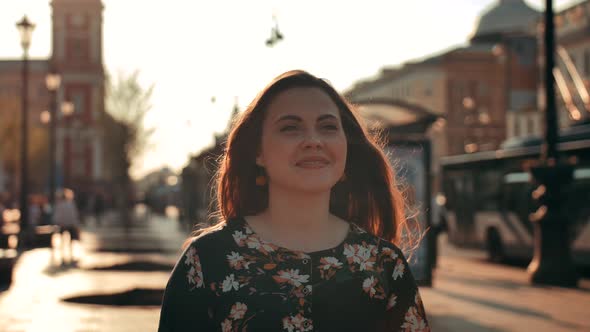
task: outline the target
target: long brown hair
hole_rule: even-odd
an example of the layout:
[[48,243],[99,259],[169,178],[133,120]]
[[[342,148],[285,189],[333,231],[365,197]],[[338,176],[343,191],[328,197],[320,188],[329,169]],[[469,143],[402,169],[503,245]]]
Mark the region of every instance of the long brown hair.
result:
[[345,168],[346,179],[333,187],[330,202],[330,212],[343,219],[356,224],[375,235],[400,245],[401,228],[406,226],[404,199],[395,179],[391,166],[383,151],[383,145],[378,137],[367,130],[350,104],[326,81],[301,70],[293,70],[280,75],[262,90],[234,124],[228,138],[224,153],[220,160],[217,174],[216,211],[213,215],[219,220],[215,226],[199,230],[199,234],[206,233],[210,230],[217,229],[226,221],[239,216],[255,215],[264,211],[268,205],[268,186],[257,186],[255,180],[262,170],[255,162],[261,143],[262,127],[269,103],[280,93],[290,88],[310,87],[319,88],[329,96],[339,109],[347,142],[347,158]]

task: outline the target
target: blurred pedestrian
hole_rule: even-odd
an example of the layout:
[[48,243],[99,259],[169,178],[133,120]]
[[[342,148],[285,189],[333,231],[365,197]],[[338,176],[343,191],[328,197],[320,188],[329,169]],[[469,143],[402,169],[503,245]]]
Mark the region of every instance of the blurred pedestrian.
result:
[[41,216],[40,221],[40,225],[49,225],[52,223],[51,216],[52,212],[52,208],[49,202],[43,202],[45,203],[40,203]]
[[217,186],[220,222],[202,230],[190,242],[172,273],[165,291],[160,319],[159,331],[314,331],[430,331],[417,286],[400,246],[416,245],[400,241],[405,224],[403,197],[398,190],[387,158],[377,142],[362,125],[352,108],[326,81],[301,71],[292,71],[279,76],[256,97],[232,128],[219,169]]
[[37,202],[33,199],[29,199],[29,225],[33,231],[35,227],[39,226],[41,222],[41,214],[42,212],[39,203]]
[[4,218],[4,212],[6,209],[5,205],[4,205],[3,201],[0,200],[0,227],[2,227],[3,226],[5,221]]
[[104,212],[105,204],[104,205],[104,200],[101,193],[97,192],[94,197],[93,208],[94,215],[97,227],[101,224],[101,219]]
[[[69,262],[72,263],[76,261],[76,257],[74,257],[74,241],[79,240],[79,232],[80,218],[78,210],[74,200],[74,194],[72,190],[68,189],[64,189],[62,192],[58,193],[53,217],[54,219],[54,224],[60,226],[60,229],[62,241],[61,245],[62,247],[62,260],[64,264],[66,261],[65,257],[69,256]],[[65,233],[69,233],[69,241],[65,241]],[[68,255],[64,254],[67,247]]]

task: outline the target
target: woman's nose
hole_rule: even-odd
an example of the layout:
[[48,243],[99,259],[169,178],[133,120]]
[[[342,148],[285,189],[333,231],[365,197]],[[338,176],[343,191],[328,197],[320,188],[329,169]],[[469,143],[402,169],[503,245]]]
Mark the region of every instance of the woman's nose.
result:
[[322,141],[318,133],[312,132],[305,134],[303,145],[304,148],[320,148],[322,145]]

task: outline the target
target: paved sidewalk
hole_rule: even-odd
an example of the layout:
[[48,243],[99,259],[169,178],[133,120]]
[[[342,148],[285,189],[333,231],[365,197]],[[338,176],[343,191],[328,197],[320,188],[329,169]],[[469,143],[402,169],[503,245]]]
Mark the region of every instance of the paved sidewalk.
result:
[[578,331],[590,331],[590,279],[582,279],[577,290],[557,287],[530,286],[528,276],[524,267],[519,267],[491,264],[485,261],[485,252],[458,250],[446,244],[445,240],[441,239],[441,254],[439,266],[435,271],[433,287],[421,289],[426,309],[433,326],[433,331],[533,331],[537,332]]
[[[159,317],[159,306],[135,307],[122,307],[69,303],[61,300],[73,296],[116,293],[138,288],[153,289],[164,289],[170,271],[128,271],[96,270],[98,268],[133,262],[155,262],[172,266],[180,253],[180,247],[187,236],[177,228],[178,222],[160,217],[154,217],[143,224],[135,225],[129,234],[124,229],[106,221],[100,228],[89,224],[81,234],[82,246],[77,248],[78,254],[82,253],[78,266],[59,266],[59,255],[53,255],[51,250],[47,248],[32,250],[24,253],[19,259],[15,268],[14,281],[10,289],[0,293],[0,332],[67,331],[156,331]],[[131,253],[122,252],[131,249]]]
[[[83,247],[77,249],[84,254],[78,266],[71,267],[55,265],[57,259],[49,249],[37,249],[24,253],[17,263],[15,281],[10,289],[0,293],[0,332],[35,331],[156,331],[159,317],[159,306],[134,307],[79,304],[64,302],[64,298],[83,295],[115,293],[138,288],[164,289],[169,273],[165,268],[155,271],[120,271],[95,269],[133,262],[149,262],[172,266],[180,253],[180,247],[186,236],[178,227],[178,222],[161,217],[154,217],[135,225],[130,233],[106,221],[100,228],[89,222],[82,234]],[[491,331],[590,331],[590,279],[582,280],[580,289],[568,289],[549,287],[533,287],[528,284],[524,268],[489,264],[483,260],[484,255],[480,252],[457,250],[447,245],[443,239],[438,268],[434,277],[434,287],[420,289],[434,331]]]

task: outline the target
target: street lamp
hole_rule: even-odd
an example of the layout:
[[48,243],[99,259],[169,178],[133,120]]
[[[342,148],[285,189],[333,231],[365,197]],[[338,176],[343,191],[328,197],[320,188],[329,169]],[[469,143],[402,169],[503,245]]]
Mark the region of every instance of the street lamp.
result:
[[531,283],[573,287],[577,287],[578,277],[571,259],[568,231],[568,215],[563,206],[566,201],[564,196],[567,186],[571,183],[573,175],[573,167],[559,162],[557,147],[558,131],[553,70],[555,66],[554,23],[552,0],[546,0],[544,41],[545,49],[545,66],[544,70],[545,84],[545,131],[543,148],[540,165],[531,169],[532,174],[535,180],[539,185],[533,192],[533,196],[540,204],[539,209],[531,215],[530,219],[534,226],[534,257],[527,269]]
[[23,50],[22,67],[22,82],[21,105],[22,120],[21,137],[21,174],[20,205],[21,215],[20,232],[22,241],[18,241],[23,246],[29,245],[28,236],[30,231],[29,227],[28,212],[28,51],[30,46],[32,33],[35,25],[29,21],[26,15],[16,25],[19,31],[21,40],[21,45]]
[[272,47],[277,43],[283,39],[283,36],[279,29],[277,20],[275,15],[273,15],[274,27],[271,28],[271,36],[266,41],[266,46],[268,47]]
[[53,211],[55,204],[56,178],[56,151],[57,119],[58,121],[57,112],[57,91],[61,83],[61,79],[60,75],[53,72],[46,75],[46,86],[50,94],[50,117],[50,155],[49,188],[49,201]]
[[62,103],[61,107],[61,111],[64,116],[69,116],[74,113],[74,106],[73,102],[67,101],[66,101]]
[[[75,109],[74,103],[70,101],[63,101],[61,105],[61,111],[64,116],[64,117],[68,117],[72,115],[74,113]],[[69,185],[69,174],[64,174],[64,188],[66,184]],[[69,129],[69,121],[65,121],[66,127],[66,132],[69,138],[70,136]],[[67,169],[66,165],[62,165],[62,169]],[[64,159],[64,164],[66,161],[64,157]],[[70,141],[71,143],[71,138]]]

